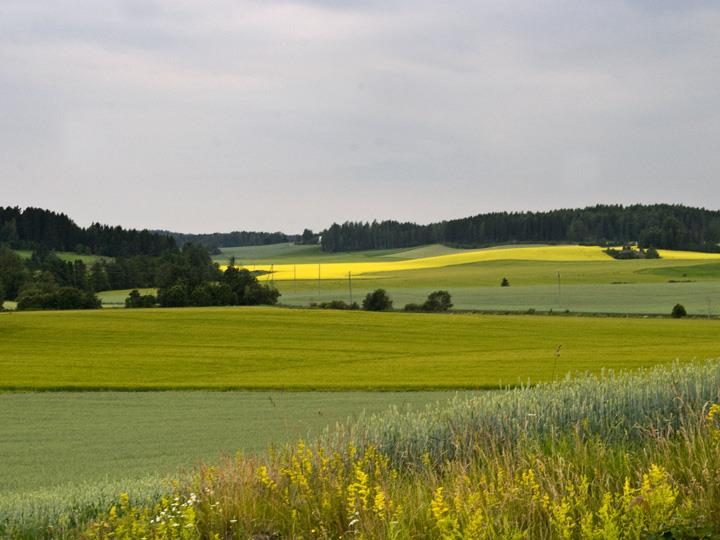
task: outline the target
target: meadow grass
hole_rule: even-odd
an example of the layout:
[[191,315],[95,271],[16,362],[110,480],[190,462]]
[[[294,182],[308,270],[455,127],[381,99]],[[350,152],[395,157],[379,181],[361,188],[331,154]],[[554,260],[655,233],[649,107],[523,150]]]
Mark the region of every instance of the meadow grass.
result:
[[337,538],[558,538],[565,539],[716,538],[720,530],[720,362],[711,361],[689,365],[660,366],[646,371],[588,375],[548,385],[462,399],[409,414],[394,412],[364,419],[309,443],[302,442],[264,457],[239,456],[215,466],[200,468],[191,481],[182,482],[162,498],[139,502],[137,497],[120,496],[114,506],[92,524],[63,530],[63,535],[97,538]]
[[[552,380],[567,372],[648,366],[677,359],[686,360],[718,356],[718,320],[693,320],[553,317],[549,316],[500,316],[351,312],[261,307],[247,307],[51,312],[12,312],[0,314],[0,388],[8,390],[96,389],[320,389],[343,390],[380,389],[391,390],[462,388],[488,388]],[[555,350],[562,344],[562,354],[556,363]]]

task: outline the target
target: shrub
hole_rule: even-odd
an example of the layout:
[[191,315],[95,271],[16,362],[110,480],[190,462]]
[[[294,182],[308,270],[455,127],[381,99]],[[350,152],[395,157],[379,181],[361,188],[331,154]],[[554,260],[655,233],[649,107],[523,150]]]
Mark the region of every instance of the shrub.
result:
[[181,281],[179,281],[170,287],[159,289],[157,299],[159,304],[165,307],[186,307],[189,303],[189,296],[187,286]]
[[359,305],[355,302],[349,304],[342,300],[334,300],[327,302],[321,302],[314,307],[318,307],[322,309],[350,310],[355,310],[359,309]]
[[376,289],[373,293],[368,293],[362,303],[363,309],[369,311],[386,311],[392,309],[393,302],[389,297],[384,289]]
[[94,293],[78,289],[74,287],[62,287],[52,290],[46,290],[36,287],[32,287],[25,290],[18,298],[17,310],[23,310],[36,309],[59,310],[82,309],[97,309],[101,307],[101,303]]
[[409,303],[404,306],[404,311],[409,312],[419,312],[423,311],[423,306],[422,304],[414,303]]
[[422,306],[423,311],[436,312],[448,311],[453,305],[451,301],[451,296],[449,292],[444,290],[438,290],[429,294],[427,299]]
[[682,318],[687,316],[687,312],[685,307],[681,304],[677,303],[673,308],[671,312],[671,316],[674,318]]
[[125,308],[147,308],[154,307],[157,303],[157,298],[153,295],[141,295],[137,289],[133,289],[129,294],[125,301]]
[[501,282],[501,286],[503,287],[506,287],[510,286],[509,280],[505,277],[504,276]]

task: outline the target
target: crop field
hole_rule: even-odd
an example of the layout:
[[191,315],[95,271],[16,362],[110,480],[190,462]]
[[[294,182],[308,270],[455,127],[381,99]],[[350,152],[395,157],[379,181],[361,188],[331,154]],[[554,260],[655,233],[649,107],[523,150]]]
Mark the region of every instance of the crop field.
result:
[[454,396],[457,392],[329,392],[168,392],[84,392],[12,393],[0,394],[0,452],[3,462],[0,472],[0,501],[16,494],[27,494],[80,481],[88,483],[136,478],[148,475],[172,475],[201,461],[216,462],[222,454],[233,456],[236,452],[261,453],[276,445],[318,435],[325,426],[357,418],[361,413],[374,414],[395,405],[401,408],[418,407]]
[[[298,260],[288,260],[293,252],[290,248],[277,259],[264,261],[236,259],[236,265],[252,270],[273,273],[265,278],[277,281],[300,280],[336,280],[347,278],[349,274],[359,278],[374,276],[387,273],[434,269],[473,264],[501,261],[505,263],[514,261],[562,263],[567,262],[586,263],[593,262],[622,264],[628,261],[617,261],[608,256],[601,247],[593,246],[562,245],[558,246],[507,246],[499,248],[467,250],[454,250],[440,246],[426,246],[419,256],[417,250],[375,251],[369,251],[346,254],[335,254],[328,260],[324,260],[322,255],[314,251],[315,260],[307,263],[300,250]],[[709,254],[692,252],[661,250],[662,263],[682,261],[708,262],[720,260],[720,254]],[[643,268],[648,267],[648,261],[644,260]]]
[[[319,246],[296,246],[289,243],[257,247],[223,248],[224,253],[231,253],[238,257],[236,263],[265,273],[258,278],[273,284],[282,293],[281,304],[302,305],[336,299],[359,301],[368,292],[377,288],[385,288],[394,299],[396,309],[409,302],[421,302],[432,290],[445,289],[451,292],[456,309],[499,311],[566,311],[592,313],[668,314],[673,305],[681,302],[692,315],[720,315],[720,263],[717,255],[701,253],[663,250],[661,260],[614,260],[597,247],[581,246],[504,246],[486,249],[462,250],[436,245],[405,249],[326,254],[321,252]],[[505,276],[512,286],[500,289],[499,284]],[[218,258],[218,262],[228,262],[224,255]]]
[[[597,371],[603,368],[632,368],[670,361],[715,357],[720,355],[717,320],[680,320],[529,316],[447,315],[326,311],[266,308],[212,308],[3,313],[0,318],[0,388],[16,390],[68,389],[398,389],[493,388],[504,385],[552,380],[572,371]],[[561,357],[555,361],[556,346],[562,345]]]

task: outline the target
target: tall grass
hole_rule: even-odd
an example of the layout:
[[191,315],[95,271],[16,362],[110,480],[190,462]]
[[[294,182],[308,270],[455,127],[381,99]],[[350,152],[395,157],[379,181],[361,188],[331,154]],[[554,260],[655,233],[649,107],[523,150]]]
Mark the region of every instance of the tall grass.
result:
[[446,406],[428,407],[422,412],[402,412],[396,407],[381,415],[374,415],[346,427],[340,426],[325,437],[325,444],[349,443],[359,447],[372,445],[398,465],[419,461],[429,455],[436,462],[463,457],[476,451],[478,447],[511,449],[530,444],[552,445],[554,441],[569,434],[584,439],[599,437],[606,443],[627,445],[659,436],[668,437],[702,415],[705,408],[720,396],[720,361],[709,361],[704,363],[676,364],[665,367],[627,372],[602,371],[599,375],[584,375],[530,388],[516,388],[501,392],[490,392],[467,398],[455,398]]
[[498,392],[436,406],[418,413],[388,412],[330,431],[310,445],[302,442],[260,458],[242,456],[198,471],[193,479],[168,492],[164,498],[138,505],[137,498],[122,497],[95,522],[65,534],[98,538],[493,538],[711,538],[720,535],[720,361],[664,367],[639,372],[586,375],[545,386]]
[[132,500],[138,504],[160,500],[163,494],[173,489],[173,482],[170,478],[153,475],[129,481],[105,481],[72,483],[49,488],[20,493],[0,493],[0,538],[25,538],[30,539],[42,537],[52,538],[73,537],[91,521],[107,511],[123,492],[132,492]]

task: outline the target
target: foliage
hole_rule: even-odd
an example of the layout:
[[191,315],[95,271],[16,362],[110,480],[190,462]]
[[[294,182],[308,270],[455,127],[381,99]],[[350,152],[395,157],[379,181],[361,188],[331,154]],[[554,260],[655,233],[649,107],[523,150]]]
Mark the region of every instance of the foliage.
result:
[[168,236],[155,234],[145,230],[124,229],[118,226],[114,227],[93,223],[90,227],[82,228],[77,225],[65,214],[37,208],[0,207],[0,242],[8,242],[14,247],[20,249],[34,249],[42,246],[50,250],[69,251],[77,251],[111,256],[148,255],[159,255],[175,246],[174,240]]
[[318,307],[322,309],[349,310],[358,310],[360,306],[355,302],[349,304],[342,300],[332,300],[328,302],[322,302],[310,307]]
[[501,281],[501,287],[509,287],[510,285],[510,283],[507,277],[503,277]]
[[157,298],[153,295],[149,294],[145,295],[141,295],[137,289],[133,289],[129,294],[125,301],[125,308],[147,308],[154,307],[157,303]]
[[392,301],[384,289],[377,289],[374,291],[367,294],[362,303],[363,309],[367,311],[386,311],[392,309],[393,302]]
[[24,289],[18,297],[17,308],[19,311],[26,310],[64,310],[87,309],[97,309],[101,308],[101,303],[94,293],[69,286],[59,287],[51,283],[49,286],[43,286],[33,285]]
[[199,244],[210,250],[225,247],[267,245],[290,242],[294,241],[299,237],[296,235],[289,235],[279,232],[234,231],[229,233],[189,234],[160,230],[152,232],[173,238],[179,247],[188,243]]
[[451,300],[451,296],[448,291],[438,290],[429,294],[427,300],[422,304],[411,303],[406,305],[404,311],[415,312],[421,311],[426,312],[443,312],[448,310],[453,307]]
[[478,246],[507,243],[541,243],[554,242],[619,243],[637,241],[644,247],[703,250],[719,253],[720,212],[678,205],[659,204],[655,205],[599,205],[582,209],[565,209],[546,212],[497,212],[425,225],[388,221],[367,223],[355,222],[335,223],[322,233],[322,249],[331,252],[370,249],[383,249],[435,243]]
[[454,306],[451,301],[451,296],[449,292],[445,290],[438,290],[429,294],[427,299],[423,305],[423,311],[432,312],[438,312],[447,311]]
[[[89,538],[174,538],[191,537],[276,538],[295,537],[334,538],[352,536],[366,538],[473,538],[632,539],[650,537],[708,537],[720,533],[720,447],[715,440],[720,364],[713,362],[700,365],[659,368],[649,372],[581,378],[540,388],[477,397],[415,413],[365,418],[345,431],[333,431],[315,444],[299,443],[263,458],[239,456],[218,466],[201,468],[192,481],[180,484],[160,500],[133,504],[125,494],[83,533]],[[502,431],[486,429],[496,423]]]
[[671,316],[674,318],[682,318],[687,316],[687,312],[685,307],[681,304],[676,304],[673,308],[671,312]]
[[661,258],[657,250],[651,246],[646,249],[639,247],[637,249],[631,245],[624,245],[622,249],[612,248],[608,248],[604,251],[613,258],[620,260],[643,259],[657,259]]
[[0,243],[0,286],[5,290],[5,298],[9,300],[16,299],[21,286],[29,279],[30,275],[21,257],[20,257],[6,246]]

